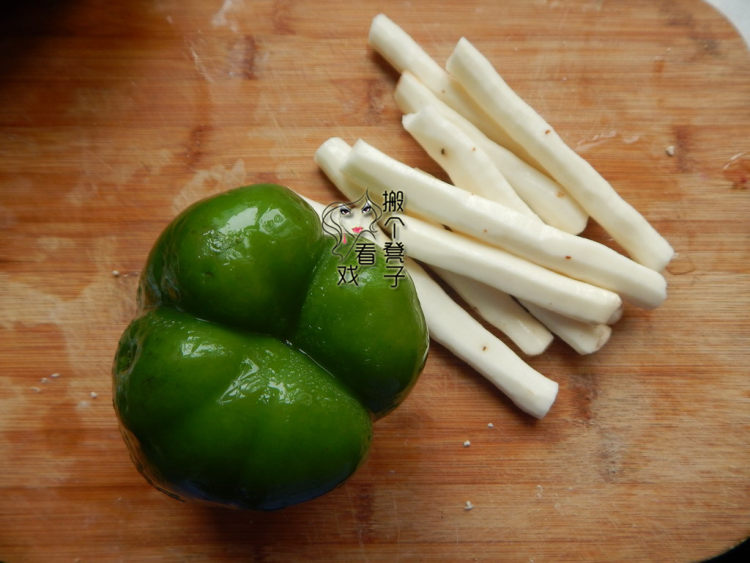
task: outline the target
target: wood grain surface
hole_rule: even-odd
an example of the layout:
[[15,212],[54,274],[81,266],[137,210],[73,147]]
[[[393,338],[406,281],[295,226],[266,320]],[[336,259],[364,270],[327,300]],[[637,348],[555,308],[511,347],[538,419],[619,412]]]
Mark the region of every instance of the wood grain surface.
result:
[[[0,27],[0,557],[2,561],[294,560],[696,561],[721,553],[750,533],[750,58],[738,34],[718,13],[698,0],[476,0],[359,2],[274,0],[124,0],[48,0],[5,7]],[[373,448],[366,464],[346,485],[312,502],[273,513],[238,512],[179,503],[152,489],[135,470],[119,435],[111,401],[109,371],[117,340],[134,313],[137,277],[155,237],[176,212],[201,197],[246,183],[274,180],[324,202],[340,197],[312,163],[315,148],[330,136],[365,140],[412,164],[442,175],[401,127],[392,94],[396,76],[367,46],[368,24],[380,10],[399,23],[442,63],[463,34],[489,57],[508,82],[668,238],[679,254],[666,271],[670,298],[654,312],[628,307],[606,348],[591,357],[578,357],[559,342],[529,363],[561,384],[557,402],[545,419],[535,422],[439,345],[433,345],[423,377],[403,406],[376,425]],[[585,234],[607,244],[611,242],[594,224]]]

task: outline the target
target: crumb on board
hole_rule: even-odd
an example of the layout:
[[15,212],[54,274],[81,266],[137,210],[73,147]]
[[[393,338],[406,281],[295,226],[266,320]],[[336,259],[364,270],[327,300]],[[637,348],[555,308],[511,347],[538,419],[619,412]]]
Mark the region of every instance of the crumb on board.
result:
[[41,388],[36,386],[32,386],[31,389],[32,391],[37,393],[41,391]]
[[490,421],[487,425],[488,428],[494,428],[494,424],[491,422]]
[[50,376],[48,377],[55,379],[59,377],[60,377],[61,374],[58,372],[57,372],[50,374]]
[[465,501],[464,510],[469,511],[473,509],[474,507],[473,503],[469,500]]
[[113,270],[112,269],[112,273],[111,271],[113,277],[119,277],[120,275],[120,274],[119,270],[115,270],[117,269]]
[[665,151],[668,156],[674,156],[675,152],[675,147],[674,145],[670,145],[666,147]]
[[92,391],[90,392],[90,396],[92,399],[96,399],[98,397],[98,393],[94,392],[96,391]]
[[47,377],[43,377],[40,379],[41,383],[45,384],[49,382],[49,379]]
[[469,447],[471,444],[472,443],[468,440],[465,440],[463,443],[463,447]]

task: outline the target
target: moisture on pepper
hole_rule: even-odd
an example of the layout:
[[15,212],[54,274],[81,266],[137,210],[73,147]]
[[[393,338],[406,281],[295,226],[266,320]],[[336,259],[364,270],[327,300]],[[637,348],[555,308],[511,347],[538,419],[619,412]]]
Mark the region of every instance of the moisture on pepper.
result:
[[323,234],[318,216],[304,200],[287,188],[270,183],[238,188],[201,201],[186,209],[167,226],[151,251],[138,288],[139,314],[121,336],[113,367],[114,404],[123,436],[136,466],[151,484],[171,496],[249,509],[276,509],[320,496],[345,481],[366,458],[372,435],[372,422],[399,405],[416,382],[426,359],[429,337],[415,290],[408,276],[395,289],[384,274],[388,271],[381,249],[375,247],[376,259],[359,273],[356,284],[339,284],[339,267],[353,265],[355,252],[331,253],[334,242]]

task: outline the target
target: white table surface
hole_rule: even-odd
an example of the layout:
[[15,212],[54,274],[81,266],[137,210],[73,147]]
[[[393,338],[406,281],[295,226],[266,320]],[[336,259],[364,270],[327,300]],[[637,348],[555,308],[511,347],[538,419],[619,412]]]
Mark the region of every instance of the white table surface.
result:
[[721,13],[727,17],[738,30],[742,36],[746,44],[750,49],[750,0],[705,0],[710,4],[717,8]]

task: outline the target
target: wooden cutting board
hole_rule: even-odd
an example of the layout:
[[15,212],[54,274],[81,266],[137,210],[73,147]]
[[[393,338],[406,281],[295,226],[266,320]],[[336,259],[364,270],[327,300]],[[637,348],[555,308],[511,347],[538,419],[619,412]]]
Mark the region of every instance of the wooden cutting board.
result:
[[[720,553],[750,534],[750,189],[750,54],[735,31],[718,13],[698,0],[537,0],[409,2],[158,0],[105,3],[83,0],[18,3],[0,24],[0,561],[200,560],[498,560],[521,561],[610,560],[696,561]],[[153,239],[174,214],[196,199],[245,183],[275,180],[323,202],[340,197],[311,161],[314,151],[327,137],[363,138],[402,160],[441,174],[402,129],[392,96],[396,75],[366,46],[370,19],[381,10],[403,26],[441,63],[464,34],[491,59],[510,84],[668,238],[679,254],[667,270],[670,298],[654,312],[628,308],[605,349],[581,358],[559,343],[529,363],[561,384],[558,400],[547,418],[537,422],[524,415],[476,373],[434,344],[422,379],[401,408],[377,424],[370,459],[350,481],[325,497],[278,513],[249,513],[181,504],[150,488],[130,463],[112,408],[109,370],[118,337],[133,315],[137,277]],[[607,244],[608,237],[594,225],[585,234]]]

